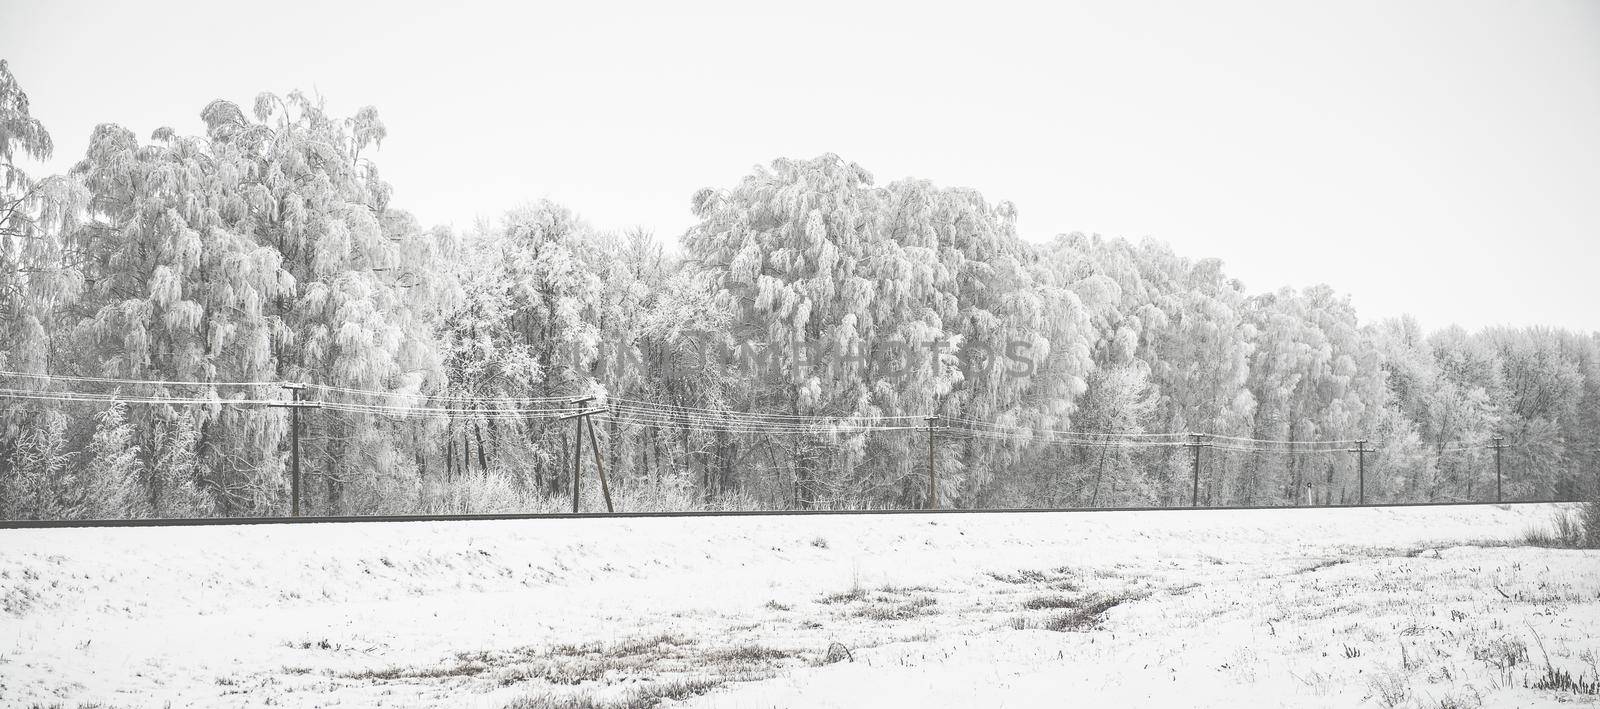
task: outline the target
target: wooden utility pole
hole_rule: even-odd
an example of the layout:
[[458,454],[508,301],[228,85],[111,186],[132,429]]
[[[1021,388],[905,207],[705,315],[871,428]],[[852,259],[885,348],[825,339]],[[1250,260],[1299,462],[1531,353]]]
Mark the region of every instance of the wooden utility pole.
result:
[[299,436],[300,432],[300,424],[299,409],[304,408],[320,408],[321,404],[316,402],[301,402],[301,393],[307,386],[297,383],[282,383],[281,387],[290,391],[292,401],[280,404],[268,404],[269,407],[290,409],[291,415],[291,516],[300,517],[300,499],[301,477]]
[[[602,458],[593,425],[589,417],[598,413],[604,413],[605,409],[581,409],[578,411],[560,416],[557,421],[576,419],[576,427],[574,439],[572,485],[573,494],[572,501],[572,513],[578,513],[580,504],[582,450],[585,425],[588,425],[588,434],[608,513],[613,513],[614,509],[607,481],[604,474]],[[593,401],[596,397],[590,396],[569,400],[569,404],[581,406],[586,403]]]
[[614,513],[613,505],[604,471],[600,449],[595,432],[595,426],[589,418],[589,413],[580,417],[580,422],[587,422],[588,435],[598,475],[602,488],[603,496],[608,513]]
[[935,428],[938,415],[924,417],[927,422],[928,444],[928,494],[930,509],[939,509],[938,495],[935,462]]
[[1504,445],[1502,436],[1495,436],[1493,446],[1495,453],[1496,481],[1496,502],[1503,502],[1502,477],[1502,452]]
[[1201,449],[1208,445],[1204,440],[1203,434],[1191,434],[1191,441],[1185,445],[1193,448],[1191,507],[1198,507],[1198,493],[1201,465]]
[[1358,446],[1354,449],[1348,449],[1347,452],[1353,452],[1357,454],[1358,470],[1358,505],[1364,505],[1365,501],[1364,490],[1365,492],[1364,475],[1364,457],[1366,453],[1372,453],[1377,451],[1368,447],[1365,439],[1358,441]]

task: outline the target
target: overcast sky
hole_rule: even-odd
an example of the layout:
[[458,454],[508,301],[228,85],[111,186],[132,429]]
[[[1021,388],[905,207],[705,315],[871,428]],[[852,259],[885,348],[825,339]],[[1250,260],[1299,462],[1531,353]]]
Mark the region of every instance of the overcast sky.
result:
[[466,2],[351,4],[340,2],[193,3],[0,0],[0,49],[57,142],[56,171],[81,157],[94,124],[115,121],[143,135],[162,125],[199,134],[199,110],[214,97],[248,104],[258,91],[318,90],[337,113],[375,104],[390,131],[377,160],[400,205],[426,222],[465,226],[526,200],[549,196],[603,228],[645,226],[671,242],[690,224],[689,198],[698,187],[733,185],[757,163],[834,152],[863,165],[883,184],[909,175],[976,189],[1019,206],[1023,236],[1038,241],[1069,230],[1165,240],[1186,255],[1220,257],[1253,291],[1326,282],[1349,294],[1367,320],[1410,311],[1427,326],[1545,323],[1600,331],[1600,5],[1589,0],[1255,3],[854,3],[517,3],[513,10]]

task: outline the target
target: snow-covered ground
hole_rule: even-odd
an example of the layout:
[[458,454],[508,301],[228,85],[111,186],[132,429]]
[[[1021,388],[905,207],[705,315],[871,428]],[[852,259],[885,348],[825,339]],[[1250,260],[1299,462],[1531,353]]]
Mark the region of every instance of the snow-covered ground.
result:
[[0,706],[429,706],[514,707],[684,704],[702,707],[1019,707],[1075,704],[1165,706],[1519,706],[1600,699],[1574,691],[1531,688],[1554,668],[1581,682],[1600,679],[1600,553],[1500,545],[1550,523],[1553,506],[1258,511],[692,518],[0,531]]

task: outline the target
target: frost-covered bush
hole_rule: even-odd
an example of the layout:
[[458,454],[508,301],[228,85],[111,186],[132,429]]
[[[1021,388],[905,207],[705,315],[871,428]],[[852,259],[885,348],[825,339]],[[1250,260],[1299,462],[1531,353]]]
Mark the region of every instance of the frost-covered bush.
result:
[[90,419],[73,417],[59,410],[38,411],[20,433],[10,456],[10,473],[0,478],[0,519],[107,519],[152,517],[204,516],[215,513],[209,497],[196,487],[200,474],[196,453],[198,430],[189,414],[156,426],[149,465],[137,441],[137,429],[124,405],[116,402]]
[[514,477],[497,471],[466,473],[446,481],[431,483],[425,486],[420,512],[426,514],[492,514],[558,512],[556,499],[542,497],[516,482]]
[[148,500],[142,516],[165,518],[210,516],[216,513],[211,501],[200,489],[198,483],[203,477],[201,462],[197,453],[199,436],[199,429],[190,413],[184,411],[171,421],[157,427],[154,436],[155,460],[147,475]]
[[1583,548],[1595,549],[1600,548],[1600,498],[1583,504],[1581,514],[1581,523],[1583,535],[1582,544]]
[[[441,514],[530,514],[571,512],[571,493],[542,491],[525,484],[516,475],[492,469],[488,473],[472,472],[444,481],[429,482],[422,486],[421,499],[414,509],[395,510],[401,513]],[[698,498],[690,488],[671,485],[656,485],[646,481],[613,481],[609,490],[613,508],[617,513],[757,510],[761,508],[759,501],[746,495],[728,491],[710,502]],[[599,481],[586,471],[579,502],[579,512],[605,512],[606,505]]]
[[1600,502],[1591,501],[1580,505],[1577,510],[1557,509],[1552,513],[1548,527],[1529,529],[1524,536],[1524,541],[1530,545],[1566,548],[1600,548]]
[[12,453],[10,475],[0,482],[0,514],[9,519],[109,519],[141,516],[144,506],[139,496],[143,467],[125,405],[115,404],[94,416],[94,427],[86,444],[77,436],[81,450],[74,450],[74,428],[70,417],[58,411],[42,411],[21,435]]
[[709,501],[700,498],[688,487],[662,485],[658,486],[641,481],[612,488],[613,500],[618,512],[730,511],[745,511],[762,509],[759,501],[749,496],[734,492],[725,492]]
[[116,403],[96,415],[96,430],[88,446],[83,453],[81,465],[68,467],[61,480],[65,506],[64,517],[76,519],[108,519],[134,516],[141,505],[138,495],[140,477],[144,474],[138,447],[133,443],[134,428],[127,418],[126,405]]
[[53,481],[59,480],[73,463],[75,453],[68,449],[68,417],[56,411],[47,411],[39,414],[21,433],[11,456],[11,474],[0,478],[0,519],[55,519],[61,516],[63,506],[57,491],[53,489]]

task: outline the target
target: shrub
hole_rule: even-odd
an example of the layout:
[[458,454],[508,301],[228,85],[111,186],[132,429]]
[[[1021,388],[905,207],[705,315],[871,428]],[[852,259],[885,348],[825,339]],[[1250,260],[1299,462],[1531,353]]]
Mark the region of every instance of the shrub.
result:
[[13,452],[11,475],[0,479],[0,517],[8,519],[60,519],[63,515],[60,492],[52,486],[64,476],[77,454],[68,448],[68,417],[54,410],[37,414],[20,433]]
[[1600,527],[1600,512],[1595,509],[1600,506],[1593,502],[1585,503],[1577,510],[1557,509],[1552,513],[1549,526],[1544,528],[1531,528],[1525,534],[1523,540],[1527,545],[1563,548],[1596,548],[1596,534]]
[[1581,523],[1583,530],[1583,548],[1600,549],[1600,498],[1583,504],[1581,512]]
[[1380,706],[1391,709],[1400,705],[1409,699],[1411,693],[1405,675],[1395,670],[1389,670],[1368,675],[1368,683]]
[[214,513],[210,500],[197,486],[196,482],[204,476],[198,454],[199,430],[190,412],[184,412],[155,430],[154,440],[157,457],[148,473],[149,501],[148,517],[169,517],[206,516]]
[[430,480],[423,487],[421,511],[426,514],[479,514],[561,512],[559,496],[545,497],[520,485],[512,476],[498,472],[481,472],[476,471],[444,480]]
[[68,507],[63,516],[76,519],[105,519],[131,517],[135,506],[139,503],[138,482],[143,473],[138,447],[133,444],[134,430],[126,416],[126,405],[114,403],[96,416],[96,429],[85,453],[82,467],[69,467],[63,477],[63,485]]

